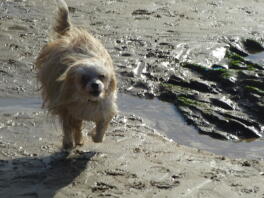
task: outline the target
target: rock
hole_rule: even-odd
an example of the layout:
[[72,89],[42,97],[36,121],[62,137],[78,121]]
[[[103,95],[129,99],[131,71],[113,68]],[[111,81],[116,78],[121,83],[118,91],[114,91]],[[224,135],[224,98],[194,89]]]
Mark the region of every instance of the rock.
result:
[[175,103],[175,102],[177,98],[177,94],[176,94],[172,92],[169,92],[163,91],[158,95],[160,96],[158,96],[160,100],[166,101],[168,102]]
[[234,106],[235,106],[231,100],[224,97],[220,98],[210,98],[210,99],[212,103],[212,104],[225,109],[228,110],[234,110]]
[[256,87],[260,89],[263,89],[264,91],[264,83],[263,79],[244,79],[242,82],[243,85],[247,86]]
[[133,16],[138,15],[150,15],[153,13],[145,9],[136,9],[138,10],[134,10],[132,13]]
[[161,189],[170,189],[175,187],[181,184],[180,183],[179,181],[168,182],[166,181],[152,181],[150,182],[151,186]]
[[180,76],[172,75],[168,78],[170,79],[166,82],[174,85],[180,85],[183,84],[181,85],[188,84],[188,82],[184,77],[179,75]]
[[211,86],[215,86],[215,84],[214,83],[210,83],[201,79],[194,79],[188,80],[182,77],[183,76],[178,76],[172,75],[167,82],[171,84],[180,86],[188,88],[199,91],[199,92],[212,93],[219,93]]
[[233,133],[233,134],[241,138],[257,138],[262,137],[262,136],[258,130],[253,127],[248,126],[239,121],[231,119],[230,118],[228,126],[231,128],[229,129],[236,133]]
[[203,81],[191,80],[188,87],[192,89],[194,89],[200,92],[211,93],[218,93],[213,87],[212,89],[212,85],[205,81]]
[[243,42],[243,44],[245,48],[248,52],[252,54],[254,53],[258,53],[264,51],[264,49],[262,45],[258,42],[252,39],[245,39]]

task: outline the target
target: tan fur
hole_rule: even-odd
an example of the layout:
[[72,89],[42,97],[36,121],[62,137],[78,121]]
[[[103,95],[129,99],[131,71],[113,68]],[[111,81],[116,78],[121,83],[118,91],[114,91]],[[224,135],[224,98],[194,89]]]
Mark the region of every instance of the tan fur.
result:
[[[101,142],[109,124],[112,118],[117,113],[116,98],[116,78],[111,57],[101,43],[85,30],[78,28],[72,26],[69,19],[69,12],[65,2],[63,0],[59,0],[60,3],[56,22],[53,28],[56,34],[55,39],[44,46],[36,60],[36,64],[38,72],[38,80],[40,81],[43,100],[43,106],[47,108],[53,115],[58,115],[62,123],[63,133],[63,148],[71,148],[75,145],[83,144],[81,129],[83,119],[84,120],[96,122],[96,127],[93,131],[92,139],[96,142]],[[91,84],[97,82],[100,89],[99,96],[95,96],[88,91],[92,91]],[[81,80],[87,76],[92,79],[93,82]]]

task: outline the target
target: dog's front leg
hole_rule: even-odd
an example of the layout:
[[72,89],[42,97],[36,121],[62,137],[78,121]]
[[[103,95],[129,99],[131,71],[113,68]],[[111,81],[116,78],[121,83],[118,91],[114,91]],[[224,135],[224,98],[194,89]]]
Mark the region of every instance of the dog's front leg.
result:
[[83,140],[82,132],[81,131],[82,125],[82,121],[80,120],[75,120],[74,125],[74,135],[75,145],[83,145],[84,141]]
[[92,138],[94,142],[98,143],[103,141],[103,138],[106,131],[110,122],[110,121],[101,120],[101,121],[96,122],[96,127],[92,135]]

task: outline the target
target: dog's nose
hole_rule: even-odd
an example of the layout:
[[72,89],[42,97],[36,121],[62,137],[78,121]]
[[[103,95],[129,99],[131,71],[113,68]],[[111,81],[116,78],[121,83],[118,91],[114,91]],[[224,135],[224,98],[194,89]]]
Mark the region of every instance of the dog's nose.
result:
[[91,85],[92,89],[97,90],[99,89],[99,84],[97,82],[93,82]]

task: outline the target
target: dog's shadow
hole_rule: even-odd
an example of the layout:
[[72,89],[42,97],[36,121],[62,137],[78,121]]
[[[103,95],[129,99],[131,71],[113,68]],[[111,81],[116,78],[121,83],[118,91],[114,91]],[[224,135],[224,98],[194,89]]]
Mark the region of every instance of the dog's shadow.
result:
[[73,184],[75,179],[84,171],[92,157],[97,153],[91,152],[78,153],[71,155],[66,152],[59,152],[46,157],[30,157],[20,158],[9,160],[0,160],[0,197],[6,198],[25,197],[52,197],[62,188],[71,184]]

